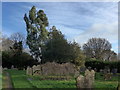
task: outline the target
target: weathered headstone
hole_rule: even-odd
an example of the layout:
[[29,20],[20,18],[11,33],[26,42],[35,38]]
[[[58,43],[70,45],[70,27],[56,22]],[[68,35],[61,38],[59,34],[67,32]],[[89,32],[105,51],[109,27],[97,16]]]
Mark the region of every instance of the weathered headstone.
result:
[[80,75],[79,75],[76,80],[76,84],[77,88],[85,88],[84,85],[84,76]]
[[107,80],[111,80],[112,76],[112,73],[105,73],[104,75],[104,79]]
[[27,75],[33,75],[33,72],[32,67],[31,69],[28,65],[26,72]]
[[106,66],[104,70],[104,80],[110,80],[112,77],[112,73],[110,71],[109,67]]
[[13,66],[12,64],[11,69],[14,69],[14,65]]
[[33,75],[42,75],[41,70],[41,66],[39,65],[31,67],[33,68]]
[[79,71],[76,71],[74,77],[75,78],[76,78],[80,75]]
[[2,69],[3,69],[1,65],[0,67],[0,75],[2,73]]
[[7,70],[9,68],[3,68],[3,70]]
[[32,70],[33,68],[33,73],[34,73],[36,69],[36,65],[33,65]]
[[76,81],[77,85],[76,83],[77,88],[92,88],[93,86],[95,74],[95,71],[90,69],[90,68],[85,71],[85,76],[79,75],[76,80]]
[[90,88],[94,87],[93,86],[95,75],[95,71],[93,70],[91,70],[90,66],[85,72],[85,84],[86,86],[85,87]]
[[92,88],[92,86],[93,82],[92,84],[93,80],[92,82],[89,76],[85,76],[84,79],[84,88],[90,88],[88,89]]
[[91,78],[92,83],[94,83],[95,77],[95,71],[93,70],[92,69],[90,73],[91,73],[90,79]]

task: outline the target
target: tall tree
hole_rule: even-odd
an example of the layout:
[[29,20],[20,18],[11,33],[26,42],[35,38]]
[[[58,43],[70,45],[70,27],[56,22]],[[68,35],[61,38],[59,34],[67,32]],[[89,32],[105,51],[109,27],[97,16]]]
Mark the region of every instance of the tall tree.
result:
[[43,55],[44,55],[44,60],[45,58],[46,62],[48,61],[52,61],[50,62],[54,61],[59,63],[72,62],[78,66],[82,65],[83,63],[84,55],[83,55],[81,50],[79,44],[75,42],[71,43],[70,41],[70,43],[66,40],[64,36],[61,32],[62,31],[57,30],[55,26],[54,25],[51,29],[51,31],[49,35],[49,39],[47,43],[46,44],[46,49],[43,51],[45,51]]
[[37,13],[36,8],[34,5],[29,12],[29,18],[26,13],[24,16],[24,19],[26,23],[27,36],[27,40],[26,42],[30,49],[30,51],[33,57],[39,61],[41,61],[42,53],[41,49],[42,47],[43,46],[44,46],[46,41],[48,37],[48,30],[47,32],[46,28],[48,25],[48,20],[46,16],[46,15],[43,10],[39,10]]
[[89,39],[87,43],[83,45],[83,48],[84,52],[88,58],[91,58],[102,59],[102,54],[106,51],[110,51],[111,50],[111,46],[110,42],[103,38],[93,38]]
[[47,43],[46,44],[46,49],[44,53],[46,55],[44,56],[46,60],[48,59],[50,61],[55,61],[61,63],[62,62],[66,62],[68,60],[69,56],[68,57],[69,51],[68,49],[69,45],[67,42],[67,41],[64,36],[61,32],[62,31],[57,30],[55,26],[54,25],[51,29],[51,32],[49,34],[49,39]]

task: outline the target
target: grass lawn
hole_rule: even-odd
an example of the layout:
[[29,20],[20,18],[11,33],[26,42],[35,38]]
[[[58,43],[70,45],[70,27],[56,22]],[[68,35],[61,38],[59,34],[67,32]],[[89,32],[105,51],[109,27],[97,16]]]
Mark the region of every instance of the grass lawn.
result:
[[2,74],[0,72],[0,89],[2,89]]
[[29,81],[27,80],[27,76],[25,75],[25,71],[19,70],[20,71],[16,70],[7,70],[7,72],[9,72],[11,76],[13,82],[14,88],[33,88]]
[[[16,88],[76,88],[76,84],[75,81],[76,83],[75,79],[69,80],[40,80],[40,76],[29,76],[25,75],[25,71],[21,70],[8,70],[6,71],[10,73],[15,89]],[[118,77],[113,77],[112,80],[106,81],[104,80],[102,76],[101,77],[99,73],[96,73],[96,77],[94,85],[95,88],[102,88],[100,89],[107,88],[105,89],[110,88],[116,88],[118,83]]]

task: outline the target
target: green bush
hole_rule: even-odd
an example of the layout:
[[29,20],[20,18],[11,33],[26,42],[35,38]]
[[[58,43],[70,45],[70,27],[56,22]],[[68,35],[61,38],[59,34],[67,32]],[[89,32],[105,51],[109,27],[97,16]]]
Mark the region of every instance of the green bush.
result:
[[27,66],[32,66],[38,63],[37,60],[35,60],[32,58],[33,57],[28,54],[24,52],[20,55],[19,56],[15,56],[12,52],[8,51],[10,52],[6,51],[3,51],[2,54],[2,66],[4,67],[11,68],[12,65],[15,65],[13,66],[19,69],[27,68]]
[[104,69],[106,66],[110,68],[110,70],[115,69],[113,68],[117,68],[119,73],[120,73],[120,61],[109,61],[95,60],[86,60],[85,62],[85,66],[88,67],[90,66],[92,69],[96,68],[99,73],[100,69]]

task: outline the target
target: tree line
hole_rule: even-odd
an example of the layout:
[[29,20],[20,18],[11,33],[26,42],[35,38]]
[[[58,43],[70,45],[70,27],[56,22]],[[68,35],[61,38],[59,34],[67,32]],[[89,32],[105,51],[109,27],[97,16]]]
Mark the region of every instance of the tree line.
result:
[[[11,46],[9,46],[10,44],[7,44],[10,51],[13,55],[9,56],[11,57],[12,56],[14,57],[14,61],[11,62],[17,62],[11,64],[18,65],[16,64],[20,65],[17,67],[20,67],[25,66],[23,62],[24,61],[28,64],[25,65],[27,66],[29,63],[33,64],[43,63],[48,62],[53,62],[61,63],[70,62],[76,64],[76,66],[79,66],[84,65],[85,60],[88,59],[93,59],[107,61],[113,60],[117,60],[117,54],[113,51],[110,49],[112,48],[111,43],[107,40],[103,38],[93,38],[89,39],[87,43],[85,43],[82,47],[76,42],[75,41],[71,42],[67,41],[67,40],[60,30],[59,30],[54,26],[53,26],[49,29],[46,28],[49,26],[49,22],[47,17],[43,10],[41,10],[37,11],[35,6],[34,6],[30,9],[29,13],[24,15],[24,20],[26,24],[26,27],[27,35],[25,40],[25,36],[23,39],[23,35],[19,33],[14,34],[13,33],[9,39],[7,37],[8,43],[12,42]],[[24,48],[24,44],[26,41],[26,45],[29,47],[30,51],[30,54],[23,52]],[[30,57],[27,62],[25,59],[27,57]],[[23,56],[25,57],[22,62],[20,59],[24,57]],[[5,61],[4,57],[3,59],[4,65]],[[21,55],[21,57],[18,61],[18,56],[19,58]],[[4,44],[4,39],[3,42],[2,44]],[[27,54],[26,55],[26,56],[23,55]],[[4,50],[4,52],[3,55],[5,52]],[[10,52],[9,54],[11,54]],[[4,45],[3,46],[4,48]]]

